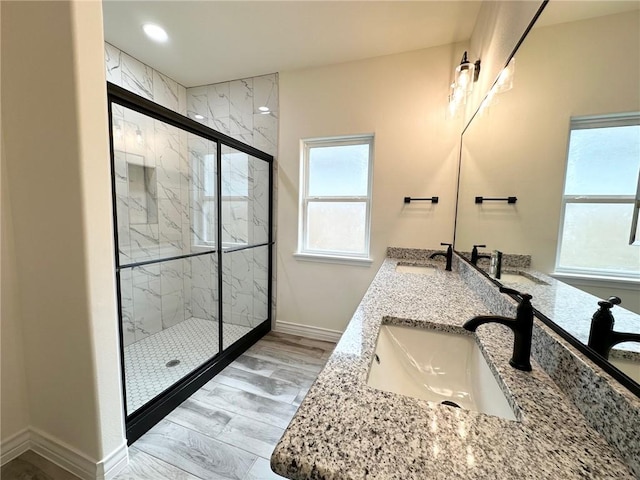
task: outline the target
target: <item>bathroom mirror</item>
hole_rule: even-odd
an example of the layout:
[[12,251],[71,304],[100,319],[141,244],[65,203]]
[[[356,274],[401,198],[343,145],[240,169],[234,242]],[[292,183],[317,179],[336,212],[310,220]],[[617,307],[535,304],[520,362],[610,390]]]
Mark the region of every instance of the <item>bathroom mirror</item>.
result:
[[[463,132],[461,150],[461,165],[455,238],[456,252],[470,252],[474,244],[485,244],[483,254],[497,249],[507,254],[531,255],[531,268],[604,299],[614,294],[622,299],[622,305],[613,308],[616,331],[640,333],[640,303],[640,246],[628,245],[640,163],[640,87],[640,11],[637,2],[555,2],[551,0],[515,54],[515,72],[512,89],[493,95],[489,94]],[[555,307],[538,309],[576,342],[586,344],[592,315],[598,309],[597,300],[587,304],[562,283],[556,287],[524,284],[519,289],[531,291],[535,298],[555,297]],[[640,343],[625,342],[615,347],[628,358],[640,356]],[[603,250],[590,244],[595,235],[611,236]],[[585,274],[589,265],[602,274],[599,278]],[[506,200],[475,203],[478,196]],[[628,376],[619,378],[627,387],[630,381]],[[516,203],[506,202],[507,197],[517,197]],[[635,145],[621,147],[626,139]],[[640,372],[640,363],[630,367]]]

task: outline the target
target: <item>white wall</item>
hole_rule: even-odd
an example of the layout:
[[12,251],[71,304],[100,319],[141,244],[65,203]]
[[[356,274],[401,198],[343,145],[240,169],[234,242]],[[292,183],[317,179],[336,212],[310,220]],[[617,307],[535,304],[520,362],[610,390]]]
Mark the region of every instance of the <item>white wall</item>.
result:
[[[0,398],[0,438],[5,445],[8,439],[14,439],[27,429],[29,422],[27,403],[27,389],[20,313],[17,295],[17,275],[14,255],[15,251],[12,212],[10,201],[9,184],[6,170],[5,145],[3,119],[0,114],[0,174],[1,210],[0,295],[0,356]],[[0,79],[2,76],[2,63],[0,63]],[[0,7],[0,26],[2,17],[2,11]],[[2,109],[2,101],[0,97],[0,112]],[[3,44],[0,39],[0,49]]]
[[[516,74],[514,89],[498,96],[498,103],[476,118],[464,136],[458,228],[456,240],[459,249],[468,251],[473,243],[486,243],[490,249],[532,255],[532,268],[545,272],[554,271],[567,150],[570,117],[636,111],[640,110],[640,56],[637,49],[640,44],[640,19],[637,15],[624,13],[598,18],[533,29],[516,56]],[[482,194],[498,196],[517,195],[517,205],[490,205],[479,207],[473,204],[473,196]]]
[[[280,121],[278,189],[278,320],[341,331],[346,326],[383,259],[388,246],[424,248],[440,248],[439,243],[452,240],[453,229],[460,120],[446,121],[447,95],[452,73],[466,45],[456,44],[348,63],[290,72],[280,73]],[[300,139],[375,132],[371,242],[372,266],[367,267],[317,263],[295,259],[292,254],[297,250],[299,182]],[[440,196],[438,205],[422,203],[403,204],[403,196]]]
[[[7,180],[11,187],[8,204],[3,200],[3,214],[13,221],[12,239],[3,237],[3,256],[13,257],[17,274],[11,291],[3,284],[3,296],[10,295],[23,337],[23,350],[28,391],[29,422],[32,431],[52,442],[90,474],[99,472],[101,460],[124,447],[122,399],[120,383],[111,214],[111,201],[101,7],[100,2],[2,2],[2,131]],[[24,416],[24,410],[6,411],[3,398],[3,416]],[[7,379],[23,373],[17,364]],[[3,347],[3,391],[5,384],[5,351]]]

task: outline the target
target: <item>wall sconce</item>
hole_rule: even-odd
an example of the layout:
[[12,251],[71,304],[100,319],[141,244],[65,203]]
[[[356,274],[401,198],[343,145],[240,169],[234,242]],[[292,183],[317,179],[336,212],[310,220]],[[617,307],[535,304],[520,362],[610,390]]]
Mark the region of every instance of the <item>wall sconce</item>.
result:
[[460,65],[456,68],[454,80],[450,87],[449,102],[449,112],[452,117],[456,116],[460,106],[466,103],[466,98],[471,92],[473,88],[473,84],[477,81],[480,69],[480,59],[473,63],[469,62],[466,50],[462,57]]
[[512,57],[507,66],[502,70],[496,82],[495,89],[495,93],[502,93],[511,90],[513,87],[513,81],[515,73],[515,57]]
[[459,89],[467,95],[473,90],[473,85],[478,79],[480,68],[480,60],[477,60],[473,65],[468,59],[466,50],[462,57],[460,65],[456,68],[454,85],[456,89]]

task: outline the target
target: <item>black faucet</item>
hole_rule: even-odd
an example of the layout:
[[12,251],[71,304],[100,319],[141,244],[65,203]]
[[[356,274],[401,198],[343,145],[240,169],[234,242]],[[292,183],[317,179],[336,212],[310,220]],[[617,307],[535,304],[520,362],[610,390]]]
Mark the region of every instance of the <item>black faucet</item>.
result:
[[482,248],[486,248],[486,245],[473,245],[473,248],[471,254],[471,262],[473,265],[477,265],[477,261],[480,259],[491,259],[490,255],[483,254],[479,254],[478,249],[478,247]]
[[532,296],[525,293],[524,294],[512,289],[500,287],[500,292],[518,295],[523,299],[518,305],[515,319],[501,316],[478,316],[471,319],[464,323],[463,327],[469,331],[475,332],[478,326],[488,323],[497,323],[510,327],[514,334],[514,344],[512,356],[509,362],[511,366],[517,369],[525,371],[531,371],[530,357],[532,336],[533,318],[533,309],[531,302]]
[[452,270],[452,258],[453,252],[451,243],[441,243],[441,245],[446,246],[448,246],[446,253],[436,252],[438,253],[433,253],[429,258],[433,259],[439,256],[442,256],[446,258],[446,265],[445,270],[450,271]]
[[615,305],[619,305],[622,300],[618,297],[612,296],[606,301],[602,301],[598,302],[600,309],[596,311],[592,318],[588,342],[588,346],[607,360],[613,346],[619,343],[629,341],[636,342],[640,342],[640,334],[615,332],[613,329],[615,321],[610,309]]

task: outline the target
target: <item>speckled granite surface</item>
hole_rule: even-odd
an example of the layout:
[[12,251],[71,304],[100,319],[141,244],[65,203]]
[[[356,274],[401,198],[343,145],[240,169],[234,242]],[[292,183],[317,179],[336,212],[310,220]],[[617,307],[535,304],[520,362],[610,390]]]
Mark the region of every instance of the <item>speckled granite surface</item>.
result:
[[395,271],[397,260],[387,259],[373,281],[326,366],[314,384],[273,453],[271,464],[274,472],[292,479],[517,479],[626,479],[635,477],[617,453],[596,433],[534,360],[532,372],[517,371],[508,365],[512,347],[512,333],[505,327],[491,323],[478,328],[477,339],[489,363],[499,376],[499,381],[521,421],[511,421],[471,411],[452,408],[376,390],[365,385],[379,329],[382,322],[437,326],[444,328],[459,328],[464,321],[476,315],[489,313],[481,295],[474,292],[456,272],[446,272],[442,267],[433,275],[402,274]]
[[[589,425],[599,433],[614,447],[636,475],[640,476],[640,400],[599,367],[579,353],[576,349],[554,332],[538,322],[534,326],[532,348],[532,355],[582,414]],[[580,318],[571,317],[571,310],[566,304],[554,306],[555,299],[564,303],[565,295],[554,297],[549,291],[570,292],[583,302],[590,298],[590,303],[597,302],[597,298],[555,280],[538,272],[527,272],[548,284],[546,289],[539,285],[528,285],[527,289],[514,285],[510,285],[534,294],[532,302],[536,309],[542,310],[554,307],[566,313],[570,323],[563,325],[570,327],[581,322]],[[511,316],[515,315],[515,305],[498,292],[490,280],[470,266],[454,257],[454,264],[462,279],[482,296],[483,300],[492,311],[502,315]],[[581,311],[578,306],[574,311]],[[635,356],[631,354],[623,356]]]

